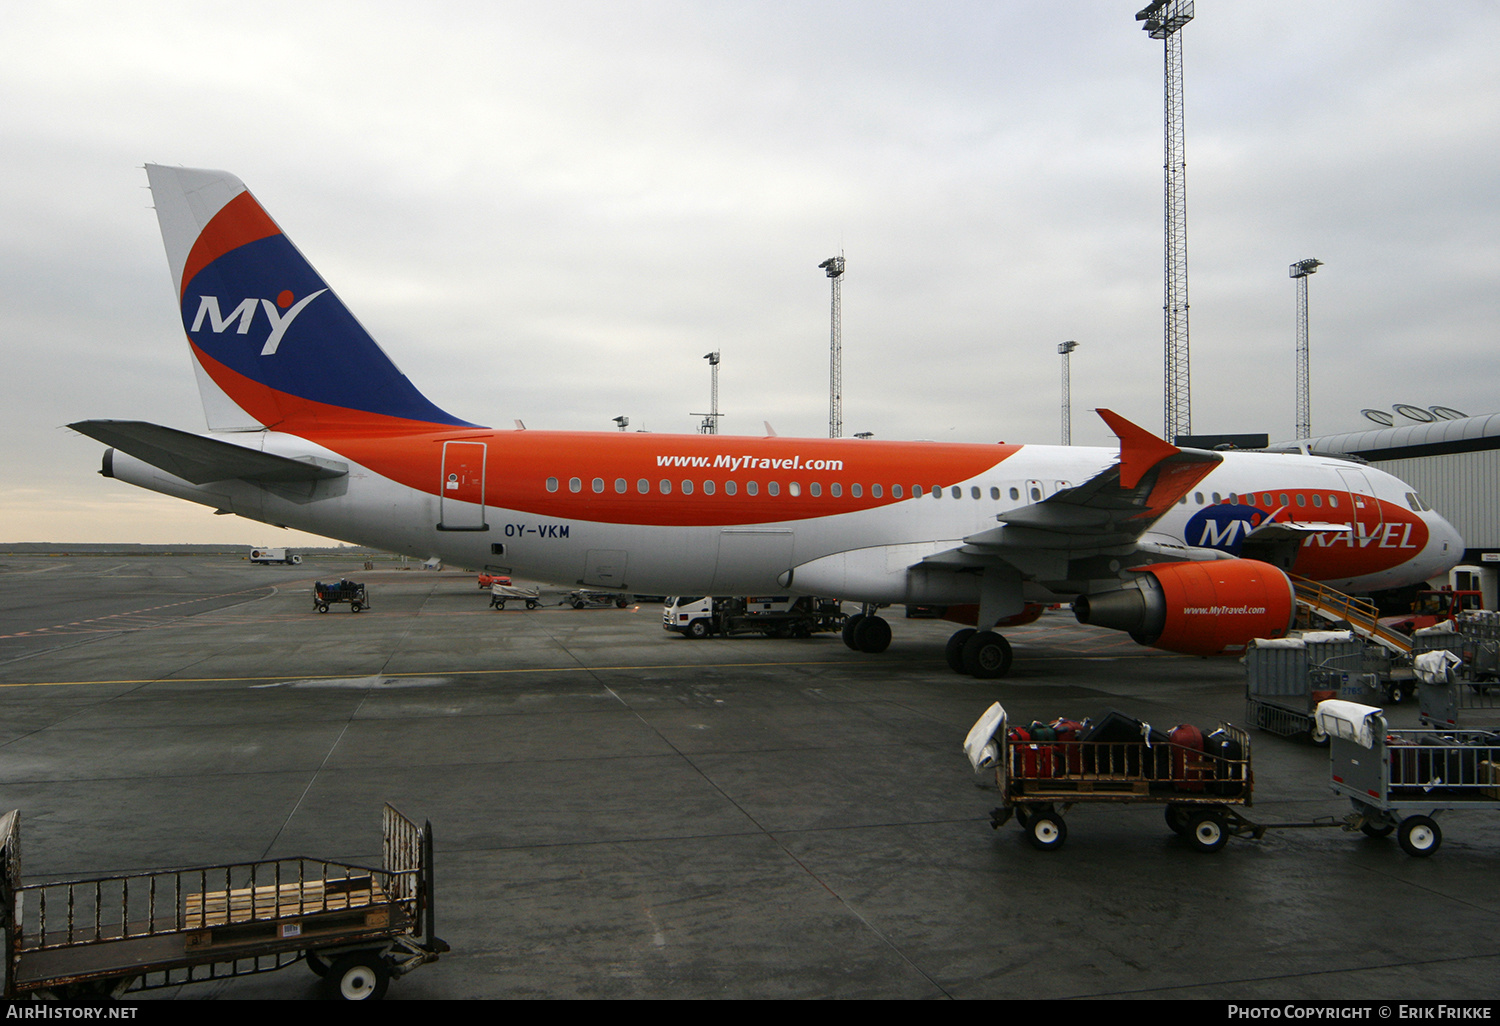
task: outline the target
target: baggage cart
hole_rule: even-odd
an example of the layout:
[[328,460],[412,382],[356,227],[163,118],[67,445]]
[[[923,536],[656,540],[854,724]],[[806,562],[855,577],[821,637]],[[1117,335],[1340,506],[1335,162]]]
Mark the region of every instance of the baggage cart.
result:
[[365,584],[344,580],[333,583],[314,582],[314,608],[320,613],[327,613],[331,604],[349,603],[352,613],[358,613],[369,606]]
[[1442,832],[1435,819],[1440,813],[1453,810],[1500,811],[1500,736],[1490,732],[1428,728],[1395,730],[1388,727],[1381,709],[1354,703],[1333,701],[1323,703],[1316,712],[1321,726],[1330,736],[1330,770],[1333,792],[1349,797],[1354,808],[1346,826],[1377,838],[1395,833],[1403,850],[1415,857],[1431,856],[1441,844]]
[[1413,669],[1416,680],[1420,721],[1424,726],[1447,729],[1491,727],[1500,726],[1500,684],[1497,680],[1496,666],[1500,664],[1500,640],[1461,634],[1449,636],[1453,643],[1440,647],[1432,647],[1413,655]]
[[1067,829],[1062,813],[1079,804],[1101,803],[1163,806],[1167,825],[1199,851],[1214,852],[1222,848],[1230,835],[1261,838],[1266,828],[1245,818],[1238,809],[1252,804],[1253,784],[1250,737],[1242,729],[1222,723],[1203,750],[1172,742],[1147,727],[1137,741],[1055,741],[1040,743],[1011,740],[1003,707],[996,703],[979,719],[965,741],[965,750],[976,770],[993,766],[1003,804],[991,813],[992,827],[998,829],[1014,816],[1034,848],[1053,851],[1066,841]]
[[508,584],[495,583],[490,586],[490,608],[504,610],[507,600],[516,601],[523,601],[527,610],[535,610],[540,604],[540,589],[527,589]]
[[326,996],[358,1000],[382,997],[390,980],[437,959],[449,946],[434,935],[433,852],[430,822],[420,827],[386,804],[383,815],[383,866],[375,868],[303,857],[294,857],[38,884],[22,885],[18,811],[0,815],[0,925],[6,938],[5,998],[104,999],[146,990],[271,971],[302,961],[321,977]]
[[1250,726],[1286,737],[1303,736],[1320,745],[1327,741],[1317,730],[1313,714],[1318,704],[1328,698],[1371,703],[1383,696],[1389,701],[1400,701],[1401,687],[1389,678],[1389,658],[1379,646],[1368,645],[1351,631],[1307,632],[1300,637],[1252,640],[1242,661],[1246,669],[1246,721]]
[[602,608],[612,606],[623,609],[631,604],[632,596],[611,592],[587,590],[580,589],[569,592],[558,604],[563,605],[571,605],[576,611],[588,608]]

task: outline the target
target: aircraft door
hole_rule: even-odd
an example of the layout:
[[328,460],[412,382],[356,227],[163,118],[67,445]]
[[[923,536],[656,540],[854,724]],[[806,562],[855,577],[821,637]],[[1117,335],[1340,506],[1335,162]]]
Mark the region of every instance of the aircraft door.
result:
[[440,511],[439,530],[464,531],[488,531],[485,519],[484,495],[487,446],[483,442],[449,441],[444,443],[440,492]]
[[1348,501],[1352,504],[1349,519],[1354,532],[1353,544],[1359,548],[1364,540],[1376,538],[1382,528],[1383,516],[1373,489],[1365,475],[1359,470],[1339,468],[1338,473],[1348,489]]

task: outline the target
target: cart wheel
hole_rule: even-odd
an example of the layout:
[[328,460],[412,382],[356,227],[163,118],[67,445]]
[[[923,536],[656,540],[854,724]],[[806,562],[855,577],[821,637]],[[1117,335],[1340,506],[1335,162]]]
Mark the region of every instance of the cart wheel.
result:
[[1033,813],[1030,807],[1026,805],[1017,805],[1015,808],[1015,818],[1023,830],[1030,831],[1030,825]]
[[628,607],[629,603],[627,599],[623,598],[616,598],[615,604],[617,608],[624,609]]
[[1316,747],[1325,748],[1330,744],[1330,737],[1328,734],[1314,718],[1309,728],[1307,736],[1309,741]]
[[1168,804],[1165,810],[1165,820],[1172,832],[1180,836],[1186,835],[1188,831],[1191,811],[1188,807]]
[[538,608],[539,603],[535,600],[529,599],[525,602],[527,610],[533,610]]
[[576,610],[580,610],[584,608],[585,603],[579,599],[573,599],[571,605]]
[[351,611],[356,614],[360,612],[363,607],[361,603],[357,601],[351,601]]
[[305,960],[310,970],[316,975],[320,977],[325,977],[329,970],[329,962],[316,952],[312,951],[308,951],[305,956]]
[[1027,825],[1029,840],[1034,847],[1044,851],[1057,849],[1065,842],[1067,834],[1066,826],[1061,816],[1050,810],[1034,813]]
[[377,1000],[385,994],[390,978],[390,971],[380,955],[370,952],[359,952],[344,956],[335,961],[324,977],[325,995],[331,999],[340,999],[354,1001]]
[[492,607],[499,610],[505,610],[505,601],[501,599],[494,599],[491,603]]
[[1186,835],[1197,850],[1205,852],[1216,852],[1226,844],[1229,836],[1222,815],[1216,811],[1209,810],[1198,813],[1188,820],[1188,831]]
[[1415,857],[1426,857],[1434,853],[1441,844],[1441,830],[1433,819],[1425,816],[1418,815],[1405,818],[1399,825],[1398,840],[1403,850],[1409,855]]
[[1388,704],[1400,704],[1403,697],[1403,692],[1399,685],[1395,683],[1390,683],[1386,689],[1386,696]]
[[319,613],[327,613],[329,606],[325,603],[318,603],[316,607]]
[[1384,838],[1389,836],[1395,828],[1392,824],[1378,820],[1374,821],[1368,820],[1361,824],[1360,829],[1366,836],[1373,838]]

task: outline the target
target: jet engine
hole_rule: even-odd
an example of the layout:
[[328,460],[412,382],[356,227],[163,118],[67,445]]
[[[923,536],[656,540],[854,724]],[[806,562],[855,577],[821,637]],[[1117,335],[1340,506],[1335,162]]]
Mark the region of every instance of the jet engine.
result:
[[1140,644],[1183,654],[1213,655],[1244,650],[1252,638],[1282,638],[1292,627],[1295,609],[1295,590],[1287,575],[1272,565],[1246,558],[1205,562],[1166,563],[1137,568],[1138,576],[1116,591],[1078,597],[1072,605],[1078,622],[1125,631]]

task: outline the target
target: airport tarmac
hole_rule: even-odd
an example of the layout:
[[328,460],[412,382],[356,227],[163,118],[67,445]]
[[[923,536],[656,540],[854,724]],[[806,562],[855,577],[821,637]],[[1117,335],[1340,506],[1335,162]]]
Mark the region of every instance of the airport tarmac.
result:
[[[0,556],[0,810],[20,809],[26,882],[294,854],[379,864],[381,803],[434,825],[437,927],[452,953],[392,984],[386,1000],[466,998],[928,998],[1493,999],[1500,995],[1500,820],[1480,813],[1445,815],[1443,848],[1430,859],[1408,858],[1395,843],[1329,828],[1275,830],[1203,855],[1167,830],[1159,808],[1073,808],[1064,847],[1039,853],[1013,824],[992,832],[993,776],[973,773],[959,746],[973,721],[997,699],[1017,722],[1121,710],[1160,726],[1244,721],[1243,670],[1236,661],[1166,656],[1056,612],[1009,634],[1017,656],[1011,678],[987,683],[952,674],[941,655],[952,624],[891,616],[895,639],[884,655],[854,654],[836,638],[687,640],[661,630],[660,608],[491,610],[470,573],[375,569],[327,556],[293,567],[253,567],[235,557]],[[1326,752],[1257,731],[1253,820],[1268,824],[1342,818],[1348,806],[1329,791]],[[318,980],[296,965],[275,973],[153,992],[145,997],[311,999]],[[369,585],[370,610],[313,612],[310,584],[344,575]]]

